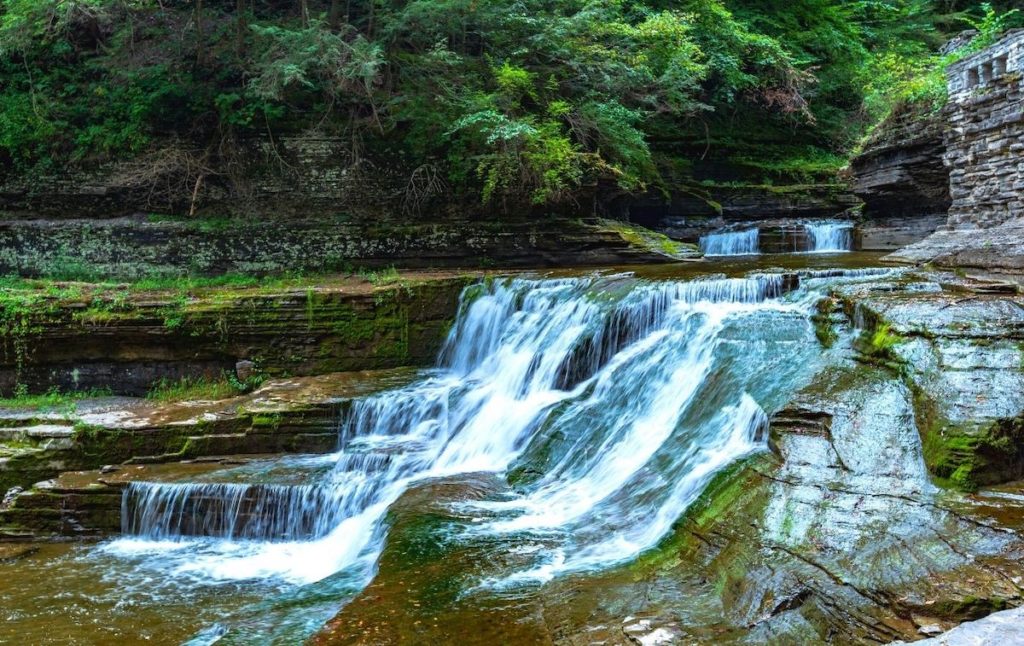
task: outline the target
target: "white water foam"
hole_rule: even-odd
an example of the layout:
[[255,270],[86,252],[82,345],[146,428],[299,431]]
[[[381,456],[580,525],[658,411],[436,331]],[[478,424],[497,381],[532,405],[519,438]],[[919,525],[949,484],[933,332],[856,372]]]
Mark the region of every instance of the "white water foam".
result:
[[699,245],[704,254],[710,256],[722,256],[751,255],[759,253],[759,231],[756,227],[748,230],[736,231],[725,231],[713,233],[703,236],[699,240]]
[[[538,477],[524,479],[508,497],[461,504],[479,519],[464,533],[468,537],[544,537],[548,548],[518,553],[532,563],[490,582],[495,585],[542,582],[564,572],[600,568],[629,559],[656,544],[720,469],[764,445],[765,411],[781,404],[810,372],[817,352],[808,318],[815,297],[781,298],[793,281],[775,273],[740,278],[651,283],[618,277],[499,281],[467,291],[436,371],[411,385],[356,401],[339,431],[340,445],[331,473],[299,487],[208,483],[137,485],[125,495],[126,531],[136,534],[106,544],[102,549],[163,573],[210,583],[268,578],[303,585],[341,571],[358,572],[367,582],[386,539],[385,512],[405,491],[427,480],[484,471],[508,475],[528,465]],[[522,548],[523,541],[509,541],[510,549]]]
[[853,223],[842,221],[827,221],[825,222],[808,222],[804,224],[809,243],[809,252],[814,253],[830,253],[851,251],[853,247]]

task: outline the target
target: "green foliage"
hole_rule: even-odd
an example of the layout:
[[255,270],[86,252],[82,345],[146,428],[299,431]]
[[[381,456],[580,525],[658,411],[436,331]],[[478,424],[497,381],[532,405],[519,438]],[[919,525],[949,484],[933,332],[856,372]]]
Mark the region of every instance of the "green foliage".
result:
[[[709,155],[733,161],[765,181],[816,181],[833,172],[866,128],[903,102],[941,104],[944,91],[940,69],[952,59],[933,54],[938,43],[967,24],[982,32],[972,48],[981,47],[1021,17],[1002,5],[921,0],[517,0],[412,0],[391,4],[368,0],[338,2],[247,3],[242,12],[231,2],[172,3],[155,0],[0,0],[0,166],[24,172],[139,155],[164,136],[194,141],[202,159],[216,158],[224,141],[236,136],[308,130],[351,137],[354,156],[379,150],[399,153],[412,168],[428,165],[442,170],[457,195],[507,207],[572,201],[581,187],[607,180],[630,192],[684,182],[690,166]],[[705,143],[703,153],[661,151],[700,139]],[[768,154],[769,144],[789,146],[785,155]]]
[[69,411],[73,409],[76,402],[85,399],[110,396],[110,389],[94,389],[79,391],[64,392],[55,387],[42,394],[29,395],[23,387],[12,398],[0,398],[0,409],[41,410],[56,410]]
[[900,359],[894,350],[896,346],[904,341],[903,337],[892,331],[888,323],[881,323],[870,332],[866,331],[861,339],[860,348],[864,357],[869,360],[881,362],[890,365],[900,364]]
[[351,94],[371,100],[375,83],[384,65],[383,50],[379,44],[370,42],[361,35],[346,39],[350,34],[333,32],[325,24],[314,21],[307,26],[293,29],[277,25],[251,25],[255,33],[258,54],[250,68],[255,74],[247,86],[254,97],[271,102],[281,102],[291,93],[313,92],[322,94],[331,100],[340,100]]
[[264,377],[258,374],[244,381],[239,380],[233,373],[224,372],[220,378],[214,379],[203,377],[183,377],[177,380],[163,379],[154,384],[146,396],[150,400],[164,403],[169,402],[199,400],[218,400],[233,397],[250,392],[262,384]]
[[990,3],[980,3],[980,16],[976,17],[967,12],[959,17],[964,27],[971,27],[978,32],[969,44],[945,55],[895,49],[882,53],[872,59],[868,77],[865,81],[865,109],[876,121],[884,118],[894,111],[909,106],[920,106],[925,112],[938,110],[945,104],[947,96],[946,81],[944,71],[947,66],[992,44],[1007,28],[1021,23],[1021,13],[1016,9],[1000,12]]

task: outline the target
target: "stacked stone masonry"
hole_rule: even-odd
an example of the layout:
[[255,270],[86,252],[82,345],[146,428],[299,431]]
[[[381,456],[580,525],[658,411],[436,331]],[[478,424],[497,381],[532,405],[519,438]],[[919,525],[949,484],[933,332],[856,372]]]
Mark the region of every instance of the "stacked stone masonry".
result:
[[1024,216],[1024,30],[1012,30],[997,43],[950,66],[946,71],[950,100],[947,110],[948,122],[945,161],[950,170],[950,193],[952,200],[947,225],[953,229],[988,228]]

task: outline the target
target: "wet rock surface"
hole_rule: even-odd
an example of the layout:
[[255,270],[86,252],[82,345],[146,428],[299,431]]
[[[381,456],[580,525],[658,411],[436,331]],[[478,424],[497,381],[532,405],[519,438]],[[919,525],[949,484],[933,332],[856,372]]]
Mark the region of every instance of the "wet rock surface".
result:
[[905,263],[932,263],[941,267],[952,267],[975,268],[1018,273],[1024,270],[1024,222],[1016,219],[985,229],[959,229],[938,231],[924,240],[901,249],[886,258],[891,261]]
[[855,643],[915,639],[926,625],[944,629],[1020,601],[1023,570],[1017,562],[1023,547],[1015,532],[1024,516],[1024,499],[1000,498],[1000,522],[982,495],[975,499],[950,498],[930,483],[921,455],[909,388],[883,370],[843,366],[830,369],[772,421],[773,455],[763,454],[716,480],[661,547],[632,565],[601,574],[558,580],[542,587],[506,593],[477,591],[459,595],[460,588],[493,568],[481,564],[488,546],[472,545],[446,553],[442,534],[429,531],[443,526],[444,506],[421,508],[412,494],[395,507],[396,525],[376,580],[321,633],[316,643],[419,643],[457,639],[465,643],[742,643]]
[[943,634],[927,639],[915,642],[921,646],[975,646],[983,644],[1016,644],[1022,642],[1022,623],[1024,623],[1024,608],[1015,608],[1010,610],[1001,611],[979,620],[964,623]]
[[[477,514],[461,502],[500,499],[510,493],[506,479],[489,473],[419,481],[388,509],[388,539],[373,579],[312,641],[319,644],[463,643],[467,644],[870,643],[918,640],[1024,602],[1024,492],[1017,421],[1024,413],[1024,301],[1012,283],[934,272],[902,272],[833,288],[816,326],[831,329],[823,368],[771,418],[768,448],[719,473],[658,546],[632,562],[597,573],[568,575],[543,584],[505,588],[489,584],[502,573],[522,570],[559,539],[527,534],[502,543],[471,532]],[[122,397],[83,403],[73,413],[26,411],[0,416],[0,432],[12,430],[6,450],[40,449],[46,468],[69,472],[71,455],[90,455],[94,463],[6,497],[0,505],[0,537],[22,546],[30,538],[63,536],[94,537],[118,531],[123,490],[131,481],[193,481],[277,451],[331,451],[339,413],[351,398],[409,382],[415,371],[387,371],[272,381],[252,394],[231,400],[158,405]],[[123,458],[81,450],[92,436],[118,439],[109,446],[133,449]],[[988,625],[1013,639],[1012,622],[993,619]]]
[[[959,454],[971,462],[970,477],[945,475],[929,449],[934,418],[971,433],[987,433],[1021,414],[1020,298],[1011,287],[944,274],[894,276],[835,291],[837,301],[860,328],[841,330],[831,364],[771,419],[771,451],[757,455],[717,477],[658,548],[629,565],[599,574],[569,577],[514,593],[476,589],[461,595],[471,580],[486,580],[496,555],[484,544],[446,542],[442,528],[463,522],[451,506],[427,504],[410,492],[392,509],[396,522],[376,580],[324,629],[314,643],[510,642],[547,644],[634,643],[870,643],[920,639],[1022,602],[1024,540],[1024,483],[1006,482],[1020,476],[1001,455],[982,465],[977,443]],[[1020,441],[1011,434],[997,445],[1014,452]],[[966,495],[956,490],[1005,481]],[[515,549],[500,557],[515,562]]]
[[879,361],[893,360],[913,391],[917,424],[922,437],[924,458],[933,474],[948,484],[966,489],[1024,477],[1024,434],[1021,427],[1024,414],[1024,300],[1013,283],[968,279],[950,273],[909,274],[903,280],[841,288],[837,291],[854,317],[861,318],[871,337],[868,350]]

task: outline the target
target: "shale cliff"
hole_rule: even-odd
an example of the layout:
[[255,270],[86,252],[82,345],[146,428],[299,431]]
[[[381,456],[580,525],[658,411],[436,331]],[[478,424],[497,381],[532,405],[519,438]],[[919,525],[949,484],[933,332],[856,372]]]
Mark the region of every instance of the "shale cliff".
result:
[[853,192],[864,202],[863,215],[867,221],[861,228],[861,246],[866,249],[891,248],[915,242],[932,232],[944,222],[950,204],[948,171],[943,165],[945,124],[942,114],[927,113],[919,108],[904,107],[879,126],[867,141],[862,152],[852,160],[850,168],[853,179]]

